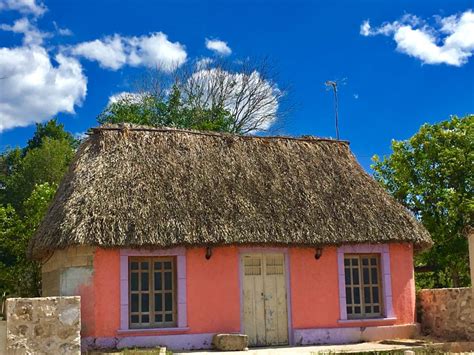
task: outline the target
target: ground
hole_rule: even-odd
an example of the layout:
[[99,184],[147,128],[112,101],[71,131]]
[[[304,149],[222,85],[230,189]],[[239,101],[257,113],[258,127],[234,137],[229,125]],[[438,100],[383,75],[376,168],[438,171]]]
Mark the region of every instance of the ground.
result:
[[[373,342],[368,342],[356,344],[338,345],[305,346],[285,347],[255,348],[242,352],[237,351],[225,352],[224,353],[210,350],[172,352],[176,355],[180,354],[205,355],[209,354],[250,355],[296,355],[341,354],[348,353],[352,354],[383,355],[391,354],[395,355],[428,354],[442,354],[453,353],[474,354],[474,342],[452,342],[450,343],[440,342],[434,339],[410,339],[406,340],[389,341]],[[166,354],[158,349],[132,349],[114,353],[118,355],[157,355]],[[94,355],[98,355],[102,353],[90,353]],[[167,355],[172,354],[168,350]]]

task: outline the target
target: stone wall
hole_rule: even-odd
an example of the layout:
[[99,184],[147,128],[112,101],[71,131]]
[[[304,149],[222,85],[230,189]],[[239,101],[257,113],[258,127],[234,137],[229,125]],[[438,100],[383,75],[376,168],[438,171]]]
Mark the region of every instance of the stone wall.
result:
[[80,354],[80,330],[81,324],[80,301],[80,297],[44,297],[40,298],[11,298],[6,300],[7,328],[7,354]]
[[2,320],[0,320],[0,354],[6,354],[6,321]]
[[450,288],[446,289],[429,289],[421,290],[418,294],[418,300],[421,313],[421,319],[422,333],[429,334],[448,340],[474,340],[474,301],[472,298],[472,293],[471,288]]

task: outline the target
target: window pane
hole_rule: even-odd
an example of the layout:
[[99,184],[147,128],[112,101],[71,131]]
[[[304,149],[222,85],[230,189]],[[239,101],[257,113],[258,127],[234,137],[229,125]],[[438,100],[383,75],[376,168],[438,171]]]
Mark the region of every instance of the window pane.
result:
[[351,277],[350,270],[351,269],[347,268],[345,270],[345,283],[346,285],[350,285],[351,283]]
[[171,269],[172,265],[172,263],[168,261],[169,262],[164,262],[164,269]]
[[363,283],[366,284],[370,284],[369,275],[369,269],[367,268],[363,268]]
[[168,322],[172,322],[173,320],[173,315],[171,314],[166,314],[165,317],[165,321]]
[[352,261],[352,265],[354,266],[358,266],[358,259],[357,258],[353,258]]
[[372,268],[371,271],[372,280],[372,284],[378,284],[378,275],[377,268]]
[[347,287],[346,288],[346,304],[352,304],[352,295],[351,288]]
[[161,270],[162,268],[162,262],[155,262],[154,265],[155,270]]
[[350,315],[352,314],[352,307],[347,307],[346,310],[347,314]]
[[165,296],[165,311],[172,311],[173,300],[172,299],[172,293],[166,293]]
[[350,266],[350,259],[344,259],[344,266]]
[[372,307],[370,306],[366,306],[365,309],[365,313],[372,313]]
[[374,287],[372,288],[373,292],[373,303],[379,303],[379,289],[378,287]]
[[160,292],[159,294],[155,294],[155,311],[160,312],[162,311],[162,295]]
[[364,302],[366,303],[370,303],[371,299],[370,301],[370,287],[364,287]]
[[149,268],[149,263],[147,262],[141,262],[141,269],[144,270],[148,270]]
[[131,323],[139,323],[139,316],[137,315],[132,315],[131,318]]
[[139,265],[138,262],[131,262],[130,266],[131,270],[138,270],[139,267],[137,266]]
[[371,265],[375,266],[376,264],[377,266],[377,259],[375,258],[371,258]]
[[147,294],[141,294],[141,311],[144,312],[148,312],[149,310],[149,295]]
[[149,273],[147,272],[142,272],[141,275],[141,290],[144,291],[148,291],[149,289]]
[[159,322],[159,323],[163,322],[163,316],[160,314],[156,315],[155,316],[155,322]]
[[374,313],[380,313],[380,307],[378,306],[374,306],[373,309],[374,309]]
[[132,294],[131,297],[131,312],[138,312],[139,310],[139,295],[137,294]]
[[355,307],[354,308],[354,313],[356,314],[360,314],[361,312],[361,307],[357,306]]
[[368,259],[367,258],[363,258],[362,261],[362,265],[366,266],[367,264],[368,266]]
[[352,273],[353,283],[354,285],[358,285],[359,283],[359,270],[357,268],[353,268],[355,269],[352,269]]
[[131,281],[130,279],[131,286],[131,290],[134,291],[138,291],[138,273],[134,272],[132,272],[131,275]]
[[154,289],[157,290],[161,290],[162,288],[162,273],[160,272],[155,272],[154,275],[155,275],[154,284]]
[[354,288],[354,304],[358,304],[362,303],[360,301],[360,288]]
[[170,272],[165,272],[165,282],[164,289],[167,290],[171,290],[172,288],[172,273]]
[[142,315],[142,323],[149,323],[149,315]]

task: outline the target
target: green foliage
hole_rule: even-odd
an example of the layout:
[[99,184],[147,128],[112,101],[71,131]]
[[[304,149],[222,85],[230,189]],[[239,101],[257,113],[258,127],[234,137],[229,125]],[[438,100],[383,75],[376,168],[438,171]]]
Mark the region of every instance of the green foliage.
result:
[[427,266],[433,271],[417,275],[417,286],[422,287],[456,287],[469,285],[469,267],[467,239],[464,235],[465,228],[471,224],[474,210],[473,185],[474,173],[474,114],[461,118],[453,117],[449,120],[432,125],[426,124],[421,127],[418,133],[406,141],[392,141],[393,153],[382,160],[377,156],[373,157],[374,176],[393,196],[410,210],[423,224],[431,234],[435,244],[432,248],[416,257],[416,265]]
[[28,140],[27,146],[24,150],[25,153],[33,149],[38,148],[41,146],[45,138],[48,138],[61,141],[63,140],[68,142],[73,147],[77,146],[78,142],[73,137],[70,133],[64,130],[64,125],[57,123],[56,119],[52,119],[43,124],[41,123],[36,123],[36,130],[32,138]]
[[28,296],[40,296],[40,280],[39,265],[35,262],[27,259],[26,252],[29,241],[43,217],[60,181],[65,173],[74,153],[74,149],[77,143],[70,134],[64,131],[64,127],[53,120],[42,125],[37,125],[37,130],[24,149],[16,148],[0,154],[0,292],[6,292],[11,295]]
[[[23,213],[23,201],[29,197],[33,190],[36,184],[41,184],[47,182],[53,184],[58,184],[74,154],[71,142],[65,139],[60,140],[44,137],[40,146],[30,149],[26,148],[26,154],[19,160],[14,160],[14,164],[6,167],[7,174],[3,178],[5,185],[5,189],[0,193],[2,197],[0,201],[11,204],[18,212]],[[6,160],[10,159],[10,151],[6,155]],[[14,151],[15,157],[18,151]]]
[[49,204],[56,190],[56,186],[45,183],[40,185],[36,185],[31,195],[24,203],[25,216],[20,217],[10,204],[5,207],[0,207],[0,283],[1,287],[0,292],[6,292],[11,295],[24,296],[40,296],[40,269],[38,263],[27,259],[26,254],[29,241],[44,215]]
[[100,124],[110,123],[115,124],[124,122],[158,127],[163,126],[179,128],[188,128],[200,130],[214,131],[231,132],[233,121],[228,111],[225,110],[223,106],[217,106],[209,108],[203,108],[199,106],[189,104],[190,99],[184,99],[177,85],[173,85],[170,94],[165,98],[155,95],[148,94],[134,95],[125,95],[121,97],[116,101],[109,104],[99,115],[97,119]]

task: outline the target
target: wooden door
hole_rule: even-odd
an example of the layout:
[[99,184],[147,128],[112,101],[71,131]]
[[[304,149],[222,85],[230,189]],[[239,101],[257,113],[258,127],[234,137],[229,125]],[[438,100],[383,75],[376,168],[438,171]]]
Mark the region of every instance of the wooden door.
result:
[[242,277],[243,283],[243,317],[244,333],[249,336],[249,345],[254,346],[279,345],[288,344],[288,327],[285,274],[284,254],[265,254],[247,254],[242,256],[243,273]]

